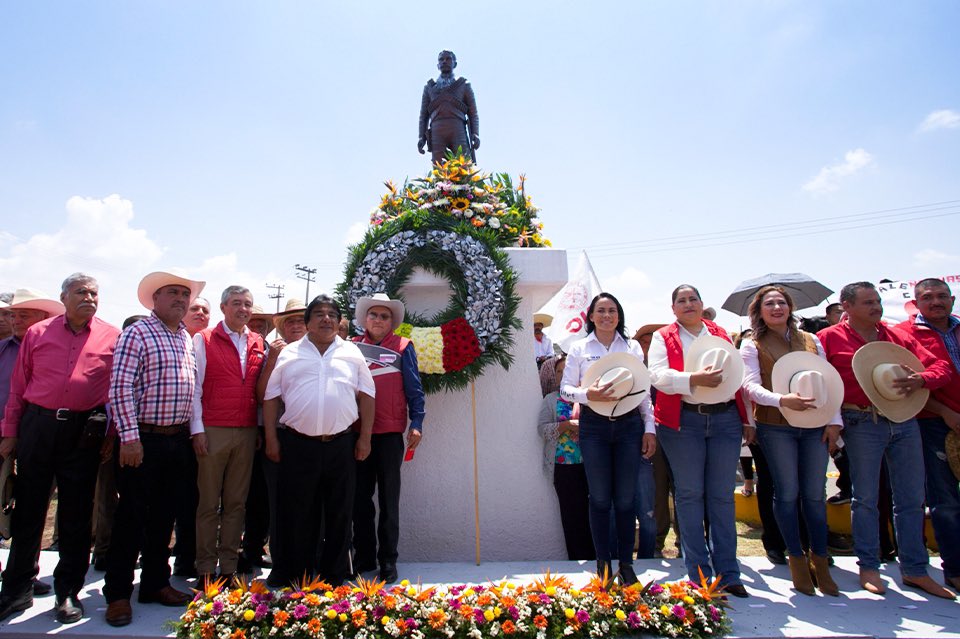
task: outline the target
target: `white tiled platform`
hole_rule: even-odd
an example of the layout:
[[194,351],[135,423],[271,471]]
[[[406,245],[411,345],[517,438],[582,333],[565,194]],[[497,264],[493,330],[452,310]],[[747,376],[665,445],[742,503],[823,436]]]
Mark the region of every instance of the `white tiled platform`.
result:
[[[894,564],[885,566],[883,573],[889,592],[884,598],[859,591],[855,558],[839,557],[833,575],[842,591],[840,598],[803,596],[790,591],[789,572],[785,566],[773,566],[763,557],[741,558],[744,582],[752,596],[748,600],[732,599],[733,637],[954,637],[960,639],[960,603],[931,598],[900,587],[898,567]],[[76,624],[63,627],[53,619],[53,595],[35,599],[34,607],[9,619],[0,626],[0,637],[30,638],[51,635],[79,638],[120,637],[164,637],[173,635],[166,623],[177,618],[180,610],[152,605],[139,605],[133,598],[134,622],[125,628],[112,628],[103,621],[105,603],[100,593],[103,574],[91,570],[81,597],[88,617]],[[586,583],[594,564],[567,561],[541,562],[487,562],[479,566],[469,563],[431,563],[399,564],[401,577],[428,584],[482,583],[507,577],[515,581],[530,581],[546,569],[567,575],[576,585]],[[684,576],[682,562],[678,560],[642,560],[635,564],[640,579],[676,580]],[[51,583],[56,554],[43,551],[41,558],[41,578]],[[942,581],[939,559],[934,558],[929,572],[937,581]],[[195,582],[174,578],[174,586],[187,590]],[[6,561],[6,550],[0,552],[0,559]]]

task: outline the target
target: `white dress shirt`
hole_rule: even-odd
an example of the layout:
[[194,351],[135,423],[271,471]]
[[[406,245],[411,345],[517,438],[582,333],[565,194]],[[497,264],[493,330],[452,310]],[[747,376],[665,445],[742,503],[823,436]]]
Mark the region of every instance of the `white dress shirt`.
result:
[[285,425],[307,436],[334,435],[350,427],[359,417],[357,392],[375,397],[374,381],[363,355],[356,345],[337,336],[322,355],[307,335],[285,347],[279,356],[266,388],[265,399],[282,398],[285,409],[279,420]]
[[[693,372],[678,371],[670,367],[664,336],[657,330],[652,337],[650,346],[648,350],[648,367],[650,371],[653,385],[661,392],[673,395],[682,395],[682,401],[689,403],[699,403],[691,397],[691,389],[690,380]],[[711,334],[704,323],[699,334],[694,334],[678,324],[680,341],[684,353],[699,336]]]
[[[622,336],[616,333],[609,349],[597,340],[595,333],[591,332],[588,336],[573,343],[568,354],[561,384],[561,396],[566,400],[588,406],[587,389],[579,387],[584,375],[591,364],[609,353],[625,352],[633,354],[642,362],[643,353],[639,343],[634,340],[624,340]],[[646,433],[656,433],[653,409],[649,391],[643,395],[640,407]]]
[[[761,405],[779,408],[782,394],[774,392],[762,386],[761,369],[757,346],[753,339],[745,338],[741,344],[740,350],[745,366],[745,373],[743,385],[743,390],[752,401]],[[813,334],[813,339],[819,356],[826,359],[825,352],[819,339]],[[839,410],[829,424],[843,425],[842,418]],[[789,332],[786,338],[789,339]]]
[[[199,332],[193,336],[193,342],[197,365],[197,373],[193,399],[193,413],[190,431],[192,436],[204,432],[204,426],[202,418],[202,398],[206,364],[205,342],[200,332]],[[231,340],[237,350],[242,376],[246,376],[247,354],[248,350],[247,337],[249,330],[245,324],[240,333],[233,331],[221,320],[221,326]]]
[[537,340],[535,336],[535,357],[537,358],[554,356],[554,350],[552,341],[545,335],[542,335],[541,340]]

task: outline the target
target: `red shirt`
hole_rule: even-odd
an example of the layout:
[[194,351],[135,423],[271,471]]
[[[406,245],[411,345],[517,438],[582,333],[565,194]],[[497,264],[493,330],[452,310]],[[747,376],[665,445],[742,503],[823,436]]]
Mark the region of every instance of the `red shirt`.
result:
[[[960,412],[960,371],[956,370],[948,352],[942,336],[936,331],[923,324],[917,324],[915,315],[908,320],[899,324],[895,327],[914,337],[932,353],[949,366],[951,371],[951,379],[949,384],[937,390],[932,393],[933,398],[939,401],[954,411]],[[923,418],[935,418],[939,416],[929,411],[923,411],[917,416]],[[953,329],[960,331],[960,327]]]
[[[852,369],[852,361],[854,353],[867,342],[845,320],[833,326],[821,330],[817,335],[823,346],[827,359],[839,372],[844,384],[844,402],[868,407],[871,403],[857,381]],[[917,356],[926,369],[921,374],[924,381],[924,387],[931,391],[944,386],[950,381],[950,366],[938,358],[911,336],[895,328],[890,328],[880,322],[877,326],[878,341],[886,341],[902,346]]]
[[36,323],[29,328],[24,336],[12,378],[9,397],[2,426],[2,437],[17,437],[20,421],[26,402],[53,410],[62,408],[74,411],[86,411],[106,404],[115,345],[120,332],[117,328],[95,317],[79,333],[74,333],[67,322],[65,314]]

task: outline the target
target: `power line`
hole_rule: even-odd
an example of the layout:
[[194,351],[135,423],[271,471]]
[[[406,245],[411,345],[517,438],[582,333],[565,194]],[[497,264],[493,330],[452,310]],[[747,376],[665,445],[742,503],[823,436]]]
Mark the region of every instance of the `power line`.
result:
[[296,277],[300,279],[306,280],[306,284],[305,303],[309,304],[310,301],[309,292],[310,283],[314,281],[314,276],[317,272],[317,268],[311,268],[305,265],[301,265],[297,263],[294,268],[300,272],[296,274]]
[[286,295],[282,292],[286,285],[280,284],[265,284],[265,287],[269,289],[274,289],[276,293],[268,294],[268,299],[277,299],[276,306],[276,312],[279,313],[279,309],[280,299]]

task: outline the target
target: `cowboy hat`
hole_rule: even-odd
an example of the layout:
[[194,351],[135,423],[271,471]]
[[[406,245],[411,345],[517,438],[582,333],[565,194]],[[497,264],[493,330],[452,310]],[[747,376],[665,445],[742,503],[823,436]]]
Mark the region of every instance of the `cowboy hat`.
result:
[[640,337],[647,334],[652,334],[661,328],[663,328],[667,324],[656,323],[651,324],[646,324],[640,327],[635,333],[633,337],[634,340],[639,340]]
[[804,351],[793,351],[778,359],[773,368],[771,380],[773,392],[781,394],[795,393],[801,397],[814,399],[813,407],[800,411],[780,407],[783,416],[791,426],[803,428],[817,428],[830,423],[842,404],[844,393],[843,381],[839,373],[828,361],[816,354]]
[[391,330],[396,330],[403,321],[405,314],[405,309],[402,301],[390,299],[385,293],[377,293],[369,297],[362,297],[357,300],[355,316],[359,324],[362,325],[370,308],[378,306],[382,306],[390,309],[392,316],[392,326]]
[[686,350],[684,358],[684,371],[695,372],[709,366],[714,370],[719,369],[723,371],[721,384],[714,388],[699,386],[693,387],[690,395],[694,402],[703,404],[722,403],[731,400],[742,384],[744,375],[744,365],[740,353],[730,342],[715,335],[704,335],[695,339]]
[[274,317],[274,313],[268,313],[264,312],[262,307],[258,304],[254,304],[251,310],[251,320],[256,319],[261,319],[269,321]]
[[945,452],[948,463],[955,477],[960,481],[960,437],[954,432],[950,430],[945,439]]
[[854,353],[852,364],[854,374],[859,384],[869,399],[885,417],[894,422],[900,423],[910,420],[918,414],[928,400],[930,391],[924,387],[907,395],[900,393],[893,385],[893,380],[908,376],[903,366],[918,372],[924,370],[924,366],[916,356],[905,348],[890,342],[879,341],[868,343],[860,348]]
[[179,269],[171,269],[171,271],[159,271],[148,274],[140,281],[138,288],[138,299],[143,306],[152,311],[154,307],[153,296],[163,286],[177,285],[190,289],[190,300],[196,298],[204,288],[206,282],[188,279]]
[[639,406],[650,387],[650,374],[640,358],[630,353],[619,352],[606,355],[592,363],[586,371],[581,381],[582,388],[588,388],[596,382],[601,386],[610,383],[616,399],[611,401],[588,401],[588,406],[596,413],[611,417],[622,416]]
[[16,290],[12,299],[7,308],[12,311],[17,308],[41,311],[47,313],[51,317],[63,314],[65,312],[65,308],[63,304],[57,300],[51,298],[35,290],[27,288],[22,288]]
[[3,461],[2,466],[0,466],[0,537],[8,540],[11,536],[11,522],[13,507],[13,492],[16,476],[13,472],[14,466],[14,459],[13,455],[8,455]]
[[533,324],[541,323],[544,328],[549,327],[552,323],[553,316],[545,313],[535,313],[533,317]]
[[273,315],[273,321],[274,327],[278,329],[284,324],[286,320],[295,315],[303,315],[307,307],[303,301],[297,298],[291,298],[286,302],[284,311]]

